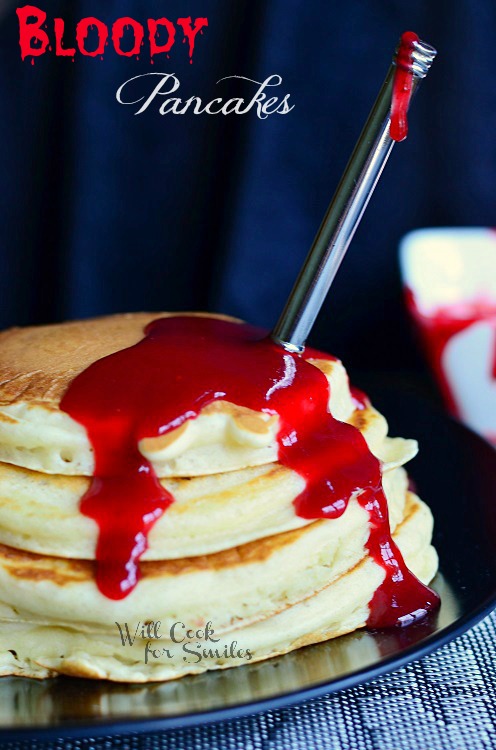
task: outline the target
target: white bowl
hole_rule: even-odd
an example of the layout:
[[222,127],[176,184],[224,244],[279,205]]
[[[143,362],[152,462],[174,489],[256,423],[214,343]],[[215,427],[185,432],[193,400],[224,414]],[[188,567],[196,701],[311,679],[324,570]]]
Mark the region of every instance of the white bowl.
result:
[[419,328],[437,378],[451,409],[467,424],[496,444],[496,230],[478,227],[474,228],[441,228],[416,230],[406,235],[400,245],[400,264],[403,283],[408,292],[410,311]]

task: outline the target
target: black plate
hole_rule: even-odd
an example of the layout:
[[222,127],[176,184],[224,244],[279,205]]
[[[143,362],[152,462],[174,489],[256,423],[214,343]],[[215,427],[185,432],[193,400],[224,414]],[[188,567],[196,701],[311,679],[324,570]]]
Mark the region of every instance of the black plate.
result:
[[422,450],[410,467],[419,492],[432,508],[436,524],[434,541],[440,556],[442,574],[438,575],[433,585],[442,596],[442,608],[428,620],[404,629],[354,633],[326,643],[308,647],[270,661],[187,678],[174,682],[141,686],[129,686],[64,678],[37,682],[20,678],[0,679],[0,739],[75,736],[144,731],[188,726],[235,717],[265,709],[283,706],[369,680],[422,656],[462,633],[496,606],[496,451],[482,440],[450,419],[409,388],[370,389],[376,404],[387,415],[393,433],[419,438]]

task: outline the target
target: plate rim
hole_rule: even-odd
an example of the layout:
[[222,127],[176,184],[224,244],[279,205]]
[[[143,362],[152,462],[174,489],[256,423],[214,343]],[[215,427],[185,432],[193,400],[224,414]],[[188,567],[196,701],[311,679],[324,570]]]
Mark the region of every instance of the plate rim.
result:
[[444,628],[428,636],[417,645],[410,646],[398,655],[392,655],[379,662],[342,677],[272,697],[199,712],[182,714],[178,716],[109,720],[91,719],[85,722],[67,722],[54,726],[40,725],[27,728],[19,727],[0,728],[0,737],[1,741],[40,739],[47,740],[71,737],[97,737],[135,733],[141,734],[187,728],[198,725],[218,723],[248,716],[270,710],[288,707],[327,694],[349,689],[360,684],[364,684],[420,659],[445,645],[466,632],[480,622],[496,608],[496,590],[472,611],[462,616]]

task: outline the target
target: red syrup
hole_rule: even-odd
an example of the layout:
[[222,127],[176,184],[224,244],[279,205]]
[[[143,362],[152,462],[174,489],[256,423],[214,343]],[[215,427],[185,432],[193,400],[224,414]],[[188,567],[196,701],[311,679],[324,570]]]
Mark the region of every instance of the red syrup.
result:
[[394,140],[399,142],[405,139],[408,133],[408,127],[407,114],[412,93],[413,75],[411,71],[412,59],[412,53],[415,43],[419,41],[419,37],[413,32],[407,31],[402,34],[396,57],[396,65],[393,83],[391,112],[390,133],[390,137]]
[[474,324],[485,320],[493,322],[495,327],[494,350],[490,373],[491,378],[496,379],[496,300],[479,299],[462,301],[449,305],[440,306],[427,314],[422,312],[417,304],[413,291],[407,288],[405,294],[407,307],[413,318],[418,324],[423,344],[447,405],[453,415],[459,416],[458,409],[449,384],[445,374],[442,361],[445,348],[452,337]]
[[353,403],[356,410],[364,411],[370,404],[368,397],[364,392],[355,387],[350,385],[350,391]]
[[216,400],[224,400],[255,410],[279,415],[279,461],[305,478],[307,487],[294,501],[296,513],[305,518],[337,518],[345,511],[351,494],[360,489],[359,503],[370,513],[371,525],[367,548],[374,560],[383,567],[387,577],[372,598],[369,625],[375,627],[403,624],[419,617],[438,605],[438,596],[410,574],[390,534],[387,504],[382,488],[380,462],[371,454],[361,433],[354,426],[338,421],[327,411],[330,387],[324,374],[304,358],[334,358],[308,348],[303,356],[287,352],[258,328],[208,317],[177,316],[153,321],[145,330],[145,338],[135,345],[95,362],[72,381],[60,407],[86,428],[95,456],[95,472],[91,487],[81,501],[81,512],[95,520],[100,528],[97,546],[97,586],[106,597],[119,600],[130,593],[139,579],[138,560],[147,547],[147,534],[174,499],[159,483],[149,462],[138,452],[137,443],[142,438],[163,435],[198,415],[202,408]]

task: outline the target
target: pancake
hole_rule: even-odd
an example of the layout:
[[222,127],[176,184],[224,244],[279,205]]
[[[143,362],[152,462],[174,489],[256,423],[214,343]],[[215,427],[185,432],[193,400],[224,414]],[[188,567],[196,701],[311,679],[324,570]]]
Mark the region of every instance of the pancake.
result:
[[[59,409],[61,398],[74,378],[96,360],[135,344],[142,339],[145,326],[158,317],[171,317],[170,313],[136,313],[47,326],[11,329],[0,334],[0,461],[45,473],[63,475],[92,476],[94,472],[94,455],[84,427]],[[278,417],[224,401],[216,401],[204,408],[196,419],[190,419],[165,435],[141,439],[139,446],[142,455],[150,461],[160,478],[202,476],[267,464],[276,461],[278,456],[277,434],[279,426]],[[360,411],[352,397],[345,368],[339,360],[315,359],[308,360],[325,374],[330,386],[329,411],[339,420],[352,422]],[[388,463],[397,450],[413,456],[417,449],[415,441],[387,440],[387,421],[370,407],[369,415],[361,429],[371,448],[382,461]]]
[[[181,646],[166,639],[151,642],[152,647],[169,648],[171,655],[144,662],[146,639],[137,638],[132,645],[123,646],[116,627],[113,633],[94,630],[85,632],[66,623],[43,624],[42,620],[27,616],[27,609],[18,614],[15,626],[4,615],[0,624],[0,674],[11,674],[42,678],[59,674],[128,682],[162,681],[211,669],[222,669],[247,663],[246,650],[251,652],[250,662],[268,658],[352,631],[365,625],[369,614],[369,602],[384,576],[383,570],[366,553],[361,559],[320,588],[308,587],[307,594],[291,603],[287,598],[280,608],[257,620],[242,618],[235,621],[227,631],[215,626],[216,643],[198,643],[198,648],[206,647],[207,652],[199,661],[193,655],[184,660],[185,652]],[[432,517],[428,508],[413,494],[409,492],[403,519],[393,535],[410,569],[426,584],[431,580],[437,568],[437,556],[430,543],[432,531]],[[36,581],[30,573],[27,586],[50,589],[67,585],[42,577]],[[291,576],[284,568],[284,576],[278,576],[281,585],[289,584]],[[338,521],[322,521],[311,526],[331,528]],[[0,562],[3,581],[6,556],[4,551]],[[220,586],[216,591],[217,601],[222,601],[223,591]],[[197,618],[186,622],[198,628],[201,624]],[[164,624],[164,632],[180,617]],[[193,653],[198,649],[194,638],[191,647]],[[139,618],[135,616],[130,621],[131,627]],[[243,651],[242,657],[235,653],[240,647]],[[234,657],[231,648],[233,641],[236,645]],[[51,607],[56,617],[58,608]],[[5,596],[2,583],[1,599]],[[76,588],[85,584],[73,583]]]
[[[142,560],[161,560],[209,554],[306,525],[311,521],[296,515],[293,500],[304,490],[305,482],[298,474],[277,463],[259,467],[196,478],[162,480],[162,484],[173,494],[175,501],[151,529],[148,540],[149,546],[143,555]],[[80,500],[89,487],[90,480],[83,477],[51,476],[0,463],[0,544],[47,555],[79,559],[94,559],[99,526],[91,519],[79,512]],[[404,469],[393,469],[383,474],[383,485],[395,523],[395,508],[399,506],[406,491],[407,479]]]
[[[261,619],[319,589],[354,566],[363,558],[369,533],[369,515],[357,500],[352,499],[345,512],[339,518],[318,520],[294,530],[257,540],[213,554],[179,559],[141,562],[141,579],[135,589],[123,600],[111,600],[102,595],[96,586],[94,562],[40,555],[0,545],[0,601],[18,616],[40,618],[47,622],[57,622],[63,612],[66,624],[103,629],[113,628],[116,620],[176,620],[204,623],[211,619],[219,630],[228,630],[239,620],[250,621]],[[401,520],[404,512],[405,488],[402,492],[392,493],[393,518]]]
[[[410,490],[404,464],[417,453],[417,441],[389,437],[387,420],[351,387],[343,363],[322,353],[307,349],[309,365],[230,318],[221,323],[205,320],[206,314],[192,313],[154,325],[144,340],[148,323],[175,314],[137,313],[43,327],[10,330],[0,335],[0,673],[39,677],[61,674],[134,682],[174,679],[188,673],[231,666],[267,658],[356,629],[370,622],[386,625],[435,605],[435,594],[418,587],[391,543],[390,530],[413,571],[428,583],[438,566],[432,543],[432,514]],[[150,636],[144,632],[126,647],[116,624],[135,630],[161,623],[216,631],[215,648],[199,660],[186,658],[166,632],[159,647],[176,655],[143,664],[143,651]],[[232,643],[243,641],[244,655],[232,652]],[[379,588],[380,609],[372,602]]]

